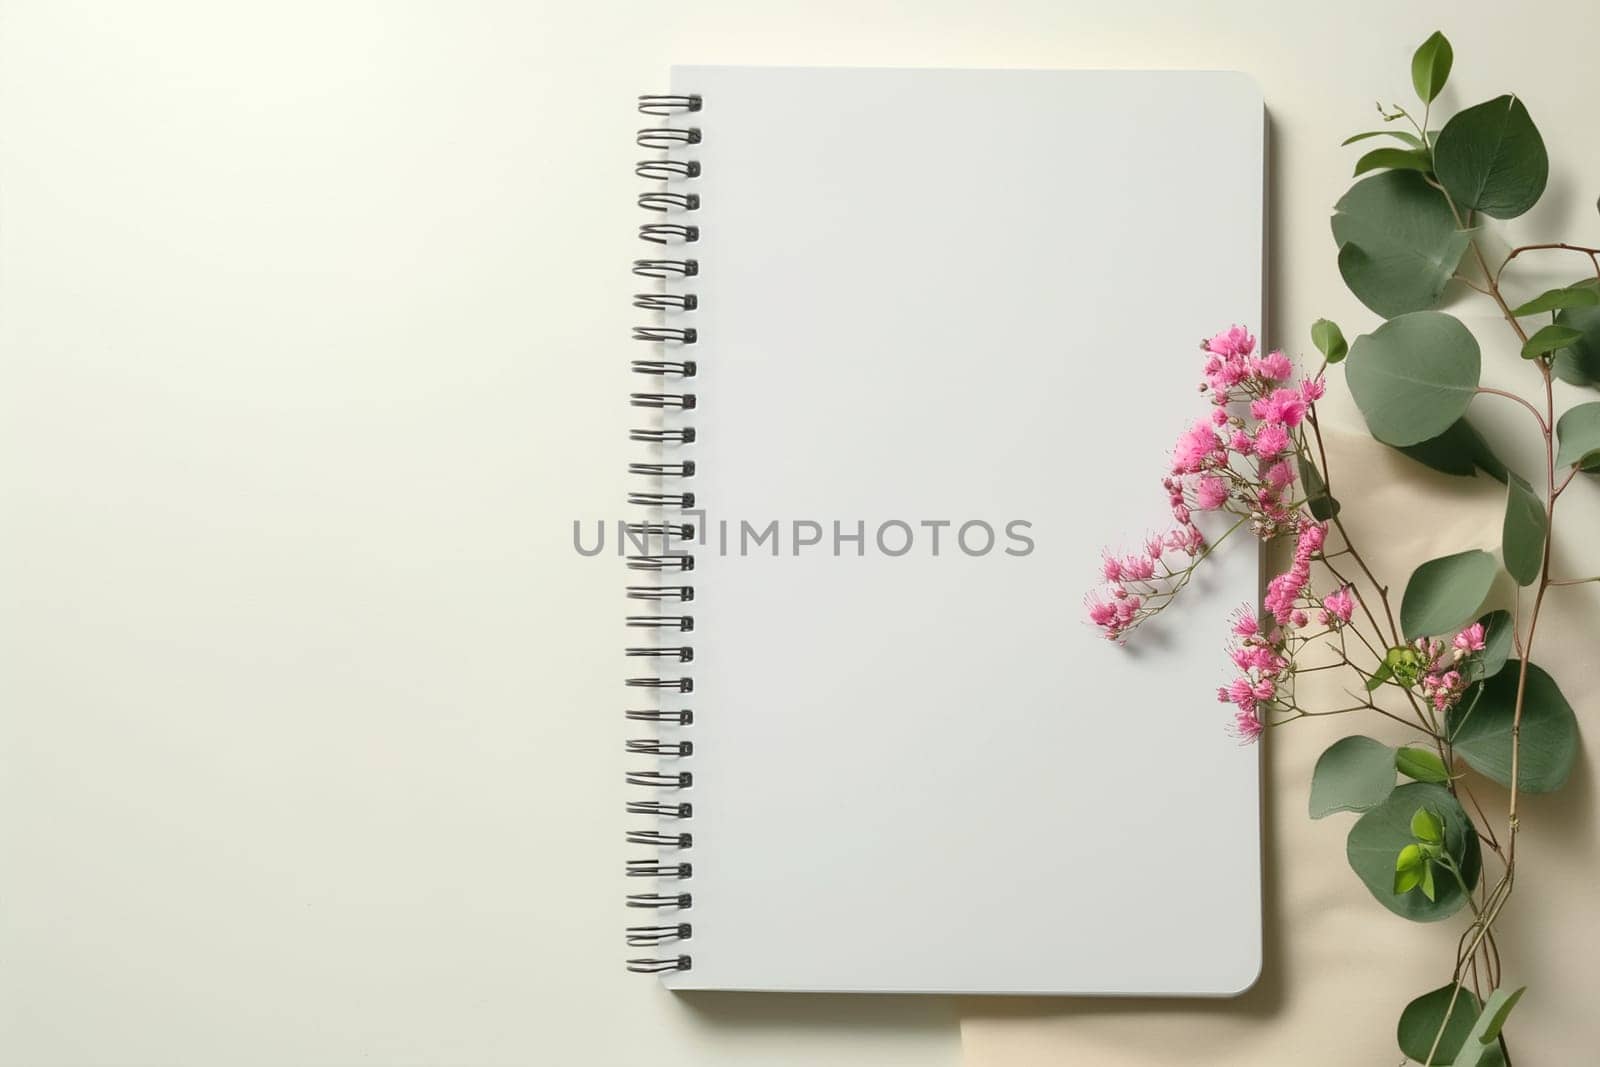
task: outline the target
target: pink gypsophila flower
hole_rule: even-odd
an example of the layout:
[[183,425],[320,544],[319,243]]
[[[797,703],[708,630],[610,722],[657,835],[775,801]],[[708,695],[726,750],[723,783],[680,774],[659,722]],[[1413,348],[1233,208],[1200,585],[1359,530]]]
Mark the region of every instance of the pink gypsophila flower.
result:
[[1220,442],[1208,420],[1202,419],[1195,422],[1192,427],[1179,438],[1174,448],[1172,469],[1174,473],[1197,473],[1203,469],[1208,460],[1219,453]]
[[1259,374],[1263,377],[1276,380],[1284,380],[1290,377],[1293,372],[1293,368],[1289,359],[1280,351],[1274,351],[1259,361],[1257,369]]
[[1229,494],[1227,486],[1223,479],[1214,475],[1201,477],[1195,488],[1195,506],[1201,510],[1209,511],[1218,509],[1227,502]]
[[1233,731],[1243,744],[1256,742],[1264,731],[1265,727],[1256,711],[1240,709],[1235,712]]
[[1204,549],[1206,545],[1204,534],[1194,524],[1187,524],[1168,534],[1168,541],[1169,547],[1192,557],[1196,555]]
[[1290,438],[1284,427],[1276,423],[1262,424],[1256,434],[1254,444],[1256,454],[1265,459],[1271,459],[1281,455],[1290,447]]
[[1345,586],[1324,598],[1322,604],[1324,615],[1324,623],[1331,624],[1336,620],[1340,624],[1350,623],[1355,605],[1353,593],[1349,586]]
[[1325,543],[1327,528],[1326,523],[1306,522],[1301,525],[1296,546],[1295,557],[1297,561],[1309,561],[1316,553],[1320,551]]
[[1251,412],[1255,417],[1264,421],[1281,423],[1290,428],[1297,427],[1304,417],[1306,410],[1306,402],[1299,391],[1287,388],[1278,388],[1267,396],[1256,400],[1251,405]]
[[1154,562],[1148,555],[1128,555],[1121,560],[1120,569],[1124,579],[1135,581],[1149,581],[1154,575]]
[[1474,623],[1458,633],[1453,640],[1453,648],[1463,653],[1468,654],[1485,650],[1485,627],[1480,623]]
[[1244,327],[1235,325],[1229,329],[1217,334],[1208,341],[1205,346],[1208,351],[1221,357],[1248,356],[1254,351],[1256,343],[1255,338]]

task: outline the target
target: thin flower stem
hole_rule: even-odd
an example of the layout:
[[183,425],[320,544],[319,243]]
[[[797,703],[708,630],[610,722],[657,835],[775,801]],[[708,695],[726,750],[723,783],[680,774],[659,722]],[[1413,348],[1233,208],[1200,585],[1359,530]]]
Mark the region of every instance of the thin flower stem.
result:
[[1400,717],[1370,702],[1366,702],[1351,706],[1327,711],[1311,711],[1296,707],[1286,709],[1297,713],[1272,725],[1284,725],[1302,718],[1311,718],[1351,713],[1363,711],[1374,711],[1414,730],[1429,734],[1427,730],[1418,724]]
[[1343,660],[1311,667],[1296,667],[1294,673],[1299,675],[1344,668],[1348,667],[1362,673],[1356,665],[1347,660]]
[[[1498,275],[1491,275],[1487,262],[1477,241],[1473,239],[1468,242],[1488,284],[1488,294],[1498,306],[1504,318],[1524,345],[1528,341],[1528,336],[1499,291]],[[1461,229],[1470,229],[1470,212],[1468,218],[1463,220],[1447,190],[1443,192]]]
[[1539,250],[1565,250],[1587,255],[1594,262],[1600,265],[1600,249],[1563,242],[1551,242],[1526,245],[1511,249],[1494,274],[1494,283],[1498,285],[1500,277],[1512,261],[1527,252]]
[[[1369,581],[1378,592],[1385,611],[1393,644],[1400,645],[1399,634],[1387,596],[1387,587],[1380,582],[1361,556],[1340,517],[1336,513],[1330,520],[1339,532],[1352,557]],[[1312,428],[1321,461],[1320,467],[1325,486],[1331,497],[1332,493],[1331,473],[1328,468],[1325,447],[1314,405],[1309,405],[1307,412],[1307,420]],[[1371,620],[1375,629],[1381,634],[1383,630],[1362,597],[1358,593],[1358,599]]]
[[1483,828],[1478,833],[1497,855],[1503,855],[1488,818],[1481,805],[1466,782],[1462,781],[1460,785],[1462,794],[1466,796],[1482,822]]
[[[1370,622],[1380,641],[1382,640],[1380,624],[1367,604],[1360,589],[1351,582],[1336,568],[1327,562],[1326,556],[1318,559],[1342,586],[1348,586],[1353,590],[1357,601]],[[1352,630],[1380,663],[1384,657],[1382,653],[1370,643],[1360,629],[1352,624]]]
[[1545,419],[1533,405],[1521,396],[1504,390],[1482,386],[1478,386],[1475,391],[1480,394],[1486,394],[1499,396],[1512,400],[1526,408],[1536,419],[1543,433],[1549,434],[1548,424]]

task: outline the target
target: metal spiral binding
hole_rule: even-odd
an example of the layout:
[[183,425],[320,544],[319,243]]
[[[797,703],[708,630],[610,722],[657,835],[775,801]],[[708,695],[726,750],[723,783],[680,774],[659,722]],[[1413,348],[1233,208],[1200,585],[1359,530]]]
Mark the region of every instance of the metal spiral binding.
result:
[[[693,834],[682,827],[693,818],[693,805],[685,799],[663,799],[663,792],[692,789],[693,773],[680,767],[694,752],[693,740],[659,736],[626,740],[628,755],[654,758],[655,766],[626,772],[627,784],[655,791],[655,798],[628,801],[627,814],[656,818],[657,826],[628,829],[627,843],[657,850],[653,858],[628,860],[628,877],[688,880],[693,866],[676,857],[693,846]],[[700,265],[687,248],[701,240],[701,228],[685,217],[701,208],[701,197],[676,186],[701,176],[699,160],[662,157],[636,163],[635,173],[646,180],[673,183],[673,187],[641,193],[637,205],[662,220],[639,225],[639,238],[661,249],[633,262],[634,276],[669,283],[697,277]],[[626,523],[626,532],[639,551],[626,559],[630,571],[686,574],[694,569],[694,555],[684,550],[696,535],[694,524],[654,515],[647,521]],[[662,492],[663,479],[688,480],[697,474],[695,461],[674,455],[629,464],[628,474],[648,481],[643,489],[628,492],[628,502],[658,512],[693,508],[693,491]],[[636,145],[666,153],[690,149],[702,142],[701,128],[665,123],[637,131]],[[627,927],[628,946],[655,947],[689,941],[693,932],[690,922],[673,921]],[[688,384],[701,373],[697,362],[680,358],[633,359],[632,372],[674,384]],[[654,323],[633,328],[632,339],[665,349],[697,344],[699,331],[688,325]],[[674,425],[632,428],[629,439],[670,453],[697,440],[693,427]],[[675,419],[697,407],[693,392],[642,392],[630,394],[630,404]],[[695,312],[700,304],[695,293],[656,291],[634,295],[634,308],[674,316]],[[702,111],[703,102],[698,95],[646,95],[638,98],[639,113],[667,118]],[[690,614],[628,615],[626,624],[651,636],[692,633],[695,621]],[[690,644],[664,644],[626,647],[629,660],[688,665],[696,652]],[[625,711],[626,720],[676,728],[691,727],[695,716],[689,708],[659,706]],[[628,598],[648,602],[688,604],[695,598],[692,585],[628,586]],[[694,692],[692,677],[649,675],[624,680],[630,690],[652,690],[666,697]],[[628,907],[687,911],[693,904],[689,892],[629,893]],[[628,970],[641,973],[689,971],[692,961],[688,953],[628,959]]]

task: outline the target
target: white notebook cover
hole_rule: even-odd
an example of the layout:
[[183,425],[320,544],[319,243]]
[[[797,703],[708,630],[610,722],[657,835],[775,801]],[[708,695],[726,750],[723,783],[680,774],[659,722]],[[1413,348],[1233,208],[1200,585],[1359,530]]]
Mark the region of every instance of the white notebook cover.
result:
[[[1087,625],[1081,603],[1106,543],[1129,549],[1170,522],[1160,481],[1174,436],[1206,408],[1198,392],[1202,336],[1262,317],[1264,112],[1259,90],[1243,75],[1215,72],[1090,72],[675,67],[671,91],[701,95],[704,110],[669,122],[702,130],[702,142],[668,155],[701,163],[701,176],[668,187],[700,196],[697,242],[656,254],[693,256],[700,272],[665,289],[698,294],[699,308],[661,321],[695,327],[699,341],[660,358],[694,358],[696,407],[663,423],[696,427],[698,441],[641,457],[696,462],[688,487],[706,514],[707,544],[694,547],[694,662],[661,673],[692,675],[696,691],[661,703],[694,708],[694,724],[659,734],[694,741],[692,756],[660,760],[662,769],[693,771],[693,786],[659,795],[693,802],[693,818],[661,829],[693,832],[693,846],[661,857],[692,862],[692,877],[658,889],[693,894],[691,909],[628,913],[631,922],[690,923],[690,939],[630,955],[689,955],[691,968],[663,976],[672,989],[1231,995],[1252,985],[1261,965],[1258,750],[1230,737],[1214,689],[1226,679],[1226,615],[1257,596],[1259,553],[1247,538],[1227,544],[1173,610],[1118,648]],[[987,555],[967,555],[954,540],[959,524],[986,520],[998,537]],[[912,550],[889,557],[875,536],[892,519],[911,527]],[[740,521],[760,531],[777,519],[779,537],[740,555]],[[794,521],[819,522],[823,541],[794,553]],[[832,522],[851,535],[862,521],[867,541],[834,554]],[[1013,519],[1029,522],[1030,554],[1005,530]],[[948,519],[935,557],[926,522]],[[888,527],[887,549],[900,550],[906,532]]]

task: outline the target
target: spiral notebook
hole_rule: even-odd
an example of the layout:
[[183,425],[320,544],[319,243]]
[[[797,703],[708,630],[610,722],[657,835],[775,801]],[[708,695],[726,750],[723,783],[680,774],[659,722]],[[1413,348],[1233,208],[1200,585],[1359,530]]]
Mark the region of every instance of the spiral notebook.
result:
[[1259,753],[1230,737],[1214,691],[1226,678],[1226,614],[1257,596],[1260,559],[1251,543],[1229,543],[1176,607],[1123,648],[1100,639],[1081,608],[1105,543],[1131,548],[1170,522],[1161,482],[1174,436],[1204,409],[1197,392],[1202,336],[1263,315],[1264,111],[1258,89],[1237,73],[825,69],[674,67],[669,91],[641,98],[637,371],[628,554],[628,966],[684,990],[1230,995],[1253,984],[1260,962]]

